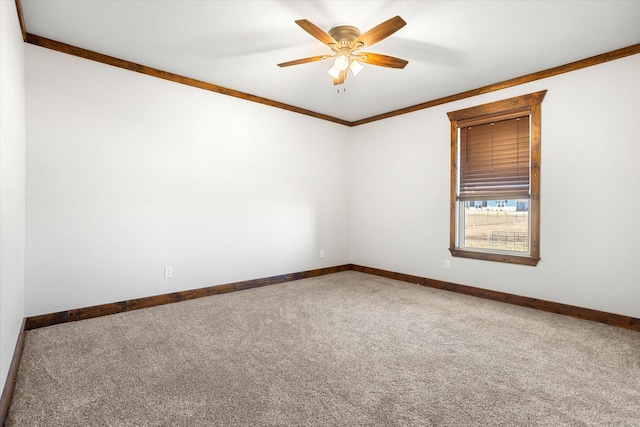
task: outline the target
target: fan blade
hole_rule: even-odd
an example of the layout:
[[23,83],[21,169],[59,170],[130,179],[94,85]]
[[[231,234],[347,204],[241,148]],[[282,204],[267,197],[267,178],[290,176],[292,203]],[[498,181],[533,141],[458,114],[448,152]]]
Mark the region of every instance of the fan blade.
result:
[[405,67],[409,63],[406,60],[395,57],[380,54],[365,52],[361,52],[357,57],[357,61],[363,62],[368,64],[385,67],[401,69]]
[[305,19],[295,21],[299,26],[310,34],[317,39],[331,48],[331,45],[337,46],[338,42],[331,36],[326,32],[318,27],[316,25]]
[[396,16],[380,24],[361,35],[351,43],[350,48],[355,49],[360,43],[364,46],[370,46],[380,41],[394,33],[407,24],[400,16]]
[[326,59],[330,57],[329,55],[319,55],[321,56],[316,56],[299,59],[278,64],[276,64],[280,67],[284,67],[302,64],[312,62],[318,61]]
[[334,85],[339,85],[344,83],[347,77],[348,73],[348,69],[344,69],[346,70],[341,71],[338,79],[334,78],[333,81]]

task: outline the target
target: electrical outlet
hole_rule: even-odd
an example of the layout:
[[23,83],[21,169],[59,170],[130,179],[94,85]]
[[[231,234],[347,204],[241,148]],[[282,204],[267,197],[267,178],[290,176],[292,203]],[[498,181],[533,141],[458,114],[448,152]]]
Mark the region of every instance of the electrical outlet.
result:
[[325,251],[326,250],[322,249],[320,251],[320,258],[324,258],[325,256]]
[[164,270],[164,277],[167,278],[172,278],[173,276],[173,271],[172,267],[165,267]]
[[446,269],[450,269],[451,267],[450,262],[451,261],[447,259],[445,260],[444,261],[444,268]]

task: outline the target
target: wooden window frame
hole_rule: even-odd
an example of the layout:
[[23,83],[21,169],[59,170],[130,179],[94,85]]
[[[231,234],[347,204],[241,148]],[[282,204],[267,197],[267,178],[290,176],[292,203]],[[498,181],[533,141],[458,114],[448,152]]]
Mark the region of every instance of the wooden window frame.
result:
[[[454,257],[460,257],[535,266],[540,261],[540,176],[541,154],[541,105],[547,90],[545,90],[529,94],[490,103],[455,111],[447,113],[450,121],[451,137],[450,213],[450,235],[449,250]],[[457,206],[457,178],[458,170],[457,159],[459,122],[467,122],[478,119],[478,123],[489,122],[498,115],[505,115],[526,108],[530,110],[530,150],[531,154],[529,219],[530,227],[530,249],[528,255],[519,255],[515,253],[504,253],[484,252],[480,250],[467,250],[458,248],[456,234],[458,224],[456,212]]]

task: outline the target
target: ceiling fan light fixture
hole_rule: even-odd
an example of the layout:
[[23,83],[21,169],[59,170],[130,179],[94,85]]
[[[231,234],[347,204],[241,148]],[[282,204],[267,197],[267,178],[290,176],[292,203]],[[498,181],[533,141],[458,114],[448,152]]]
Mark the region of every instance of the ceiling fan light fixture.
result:
[[340,74],[340,70],[337,69],[334,64],[328,71],[327,71],[329,75],[331,75],[334,79],[338,79]]
[[335,60],[334,64],[334,68],[335,68],[339,71],[343,71],[347,69],[349,66],[349,60],[347,56],[343,54],[344,55],[338,55]]
[[353,60],[350,65],[349,67],[355,77],[356,76],[364,69],[364,66],[357,61],[355,60]]

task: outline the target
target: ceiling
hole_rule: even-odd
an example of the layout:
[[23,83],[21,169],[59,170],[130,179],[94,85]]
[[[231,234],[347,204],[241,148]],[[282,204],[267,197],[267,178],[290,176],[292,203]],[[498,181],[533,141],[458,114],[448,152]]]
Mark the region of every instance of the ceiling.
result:
[[[21,0],[24,24],[29,33],[122,59],[349,121],[355,121],[532,73],[640,43],[640,1],[540,1],[280,1],[92,0]],[[408,24],[386,39],[365,50],[403,58],[410,62],[405,69],[399,70],[368,65],[357,77],[350,75],[345,85],[335,87],[327,71],[332,65],[329,60],[283,68],[275,65],[282,62],[332,52],[293,21],[304,18],[326,31],[337,25],[354,25],[363,32],[396,15],[401,16]]]

